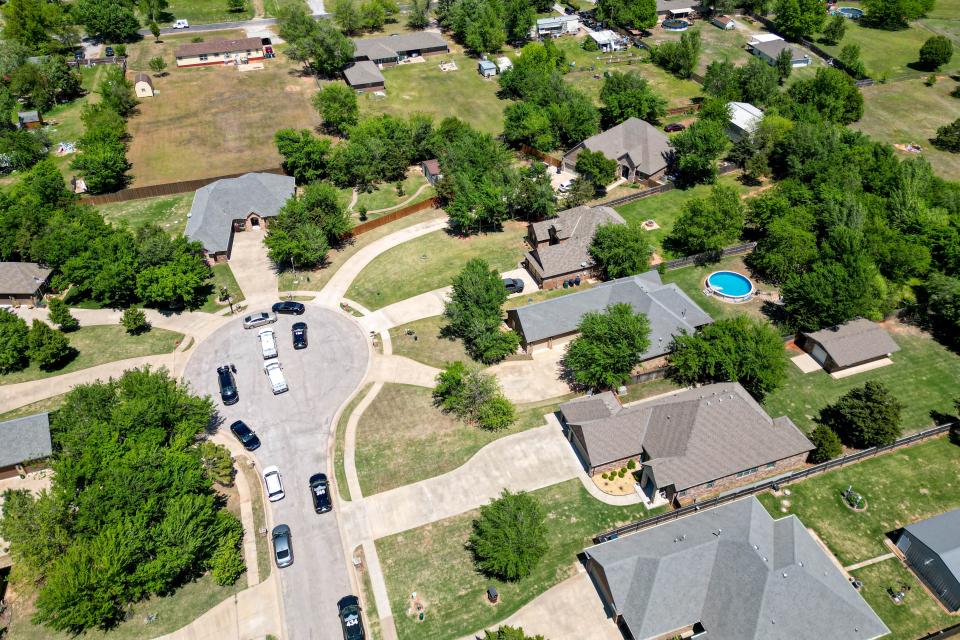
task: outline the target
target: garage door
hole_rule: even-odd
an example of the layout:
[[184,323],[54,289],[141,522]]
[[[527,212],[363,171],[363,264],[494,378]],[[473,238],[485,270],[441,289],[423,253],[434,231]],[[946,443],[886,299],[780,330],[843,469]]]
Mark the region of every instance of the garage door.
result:
[[811,353],[812,358],[816,360],[819,364],[823,365],[827,357],[825,350],[819,345],[815,345]]

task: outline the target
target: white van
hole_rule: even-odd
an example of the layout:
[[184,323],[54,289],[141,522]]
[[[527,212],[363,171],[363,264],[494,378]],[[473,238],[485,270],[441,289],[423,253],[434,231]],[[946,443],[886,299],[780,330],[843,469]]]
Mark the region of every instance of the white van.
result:
[[279,394],[288,391],[288,387],[280,364],[278,360],[274,359],[265,363],[264,371],[268,378],[272,388],[273,394]]
[[190,26],[188,21],[184,19],[179,19],[172,25],[174,29],[186,29]]
[[258,334],[263,358],[266,360],[277,357],[278,353],[277,351],[274,331],[271,329],[261,329]]

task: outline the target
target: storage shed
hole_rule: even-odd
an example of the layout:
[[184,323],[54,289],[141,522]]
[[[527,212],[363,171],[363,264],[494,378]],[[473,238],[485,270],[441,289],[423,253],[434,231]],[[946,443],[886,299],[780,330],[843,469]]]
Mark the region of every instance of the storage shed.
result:
[[35,111],[26,111],[18,112],[18,128],[33,129],[42,127],[44,123],[42,117],[38,111],[34,110]]
[[956,509],[904,527],[896,546],[904,555],[908,564],[928,588],[950,612],[960,611],[960,509]]
[[50,456],[52,452],[48,413],[41,413],[11,420],[0,423],[0,479],[13,477],[24,471],[45,467],[41,462]]
[[822,329],[816,332],[802,333],[802,348],[829,373],[884,360],[891,354],[900,350],[899,346],[887,332],[877,323],[862,318],[853,320],[838,326]]
[[478,71],[482,76],[487,78],[495,76],[497,73],[497,67],[495,63],[491,61],[487,60],[480,60],[478,63]]
[[148,74],[142,72],[135,75],[134,84],[135,93],[138,98],[144,98],[153,97],[154,93],[152,81]]

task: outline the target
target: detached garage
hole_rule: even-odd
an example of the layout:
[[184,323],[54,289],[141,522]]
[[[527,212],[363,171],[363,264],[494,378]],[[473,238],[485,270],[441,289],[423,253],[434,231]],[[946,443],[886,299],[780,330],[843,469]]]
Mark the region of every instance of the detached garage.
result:
[[897,542],[897,547],[904,555],[908,564],[921,580],[949,611],[956,612],[960,609],[960,508],[916,523],[904,528]]
[[841,325],[812,332],[801,334],[801,346],[819,364],[829,373],[833,373],[873,363],[880,364],[893,353],[900,350],[899,346],[879,324],[865,319],[855,319]]

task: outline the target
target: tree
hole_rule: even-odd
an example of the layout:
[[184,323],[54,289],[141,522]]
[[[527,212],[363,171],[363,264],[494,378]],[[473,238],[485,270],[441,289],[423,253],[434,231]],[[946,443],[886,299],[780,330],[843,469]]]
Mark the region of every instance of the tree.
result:
[[864,0],[865,15],[861,19],[867,24],[873,27],[891,30],[906,28],[909,22],[920,18],[927,14],[934,6],[934,0]]
[[879,381],[868,381],[863,386],[852,389],[833,404],[823,408],[820,412],[819,422],[833,430],[844,444],[857,448],[866,448],[892,444],[901,434],[901,412],[904,405]]
[[[740,100],[741,95],[739,85],[740,83],[738,69],[732,62],[725,60],[721,61],[716,60],[711,62],[707,65],[704,75],[703,90],[705,94],[727,101],[733,101]],[[764,63],[764,67],[769,66]]]
[[519,337],[512,331],[502,331],[502,306],[506,299],[507,293],[499,274],[482,259],[470,259],[453,281],[452,292],[444,310],[444,316],[448,323],[446,330],[462,339],[468,352],[474,358],[485,363],[497,362],[514,352],[519,343]]
[[596,4],[596,17],[600,20],[625,29],[645,29],[657,25],[657,10],[655,0],[598,0]]
[[601,151],[593,151],[583,148],[577,157],[575,171],[579,174],[579,178],[593,186],[594,196],[602,193],[605,187],[616,179],[617,164],[616,160],[607,158]]
[[647,81],[634,71],[623,73],[615,71],[605,78],[600,93],[600,99],[604,106],[600,110],[604,129],[615,126],[630,118],[637,118],[656,124],[666,113],[667,101],[650,87]]
[[931,141],[937,148],[954,153],[960,153],[960,117],[958,119],[949,124],[938,128],[935,136]]
[[5,309],[0,311],[0,374],[7,374],[24,368],[28,361],[27,354],[29,329],[25,321],[13,313]]
[[31,51],[43,51],[49,46],[56,46],[51,37],[55,32],[62,29],[66,21],[62,6],[56,3],[51,3],[40,0],[11,0],[4,4],[2,9],[3,19],[3,38],[18,42]]
[[781,338],[775,329],[766,322],[743,315],[738,315],[731,318],[722,319],[705,326],[697,334],[685,334],[674,337],[672,352],[666,357],[671,368],[670,375],[673,380],[682,385],[731,381],[738,382],[759,401],[782,385],[786,378],[787,358]]
[[734,242],[740,237],[745,219],[745,208],[737,192],[733,187],[722,185],[715,185],[707,197],[689,199],[685,205],[666,241],[670,249],[683,255],[692,255],[720,250]]
[[786,81],[791,75],[793,66],[792,61],[792,51],[789,49],[783,49],[777,56],[774,64],[780,84]]
[[878,298],[876,283],[877,271],[875,265],[863,256],[856,256],[846,262],[830,261],[815,262],[810,271],[790,276],[782,286],[782,295],[785,309],[791,317],[794,324],[802,330],[817,330],[821,328],[841,324],[858,316],[867,317],[876,315]]
[[815,445],[815,449],[809,453],[809,462],[816,464],[826,462],[842,454],[842,444],[840,439],[834,431],[824,424],[819,424],[812,432],[810,438],[811,442]]
[[110,65],[100,85],[98,91],[104,104],[122,117],[126,117],[130,115],[138,103],[134,95],[132,82],[125,77],[124,70],[118,65]]
[[689,78],[697,66],[702,45],[699,30],[682,32],[680,41],[668,41],[651,48],[651,61],[680,78]]
[[31,361],[35,363],[43,369],[48,370],[54,369],[74,352],[67,338],[63,333],[52,328],[42,321],[34,319],[27,337],[27,354]]
[[283,158],[283,166],[285,171],[296,178],[298,184],[309,184],[327,177],[329,155],[331,144],[329,140],[315,136],[307,129],[298,130],[290,129],[280,129],[274,134],[274,139],[280,154]]
[[798,40],[818,32],[822,27],[827,15],[825,3],[821,0],[777,0],[775,7],[775,23],[777,32],[789,40]]
[[682,132],[673,137],[672,141],[675,151],[675,163],[681,185],[692,185],[700,183],[711,183],[715,181],[717,173],[716,162],[727,146],[728,139],[724,131],[724,125],[714,120],[704,120],[700,119]]
[[233,459],[229,451],[225,446],[209,441],[203,441],[198,447],[198,453],[205,473],[211,481],[226,487],[233,486],[235,472]]
[[509,198],[509,205],[512,217],[529,221],[543,220],[555,216],[556,200],[549,173],[545,165],[539,162],[534,162],[519,171],[516,185]]
[[850,43],[842,48],[838,59],[845,69],[853,78],[858,79],[866,77],[866,72],[864,64],[860,57],[860,46],[854,43]]
[[613,388],[627,381],[631,372],[640,361],[644,352],[649,346],[649,321],[645,315],[635,313],[629,304],[619,303],[608,307],[602,312],[589,312],[582,317],[578,329],[579,335],[569,345],[563,362],[578,384],[590,388]]
[[243,12],[246,7],[245,0],[227,0],[227,5],[228,11],[232,13],[236,13]]
[[484,640],[546,640],[542,635],[532,636],[528,636],[524,633],[523,628],[518,628],[507,626],[501,626],[495,631],[485,631]]
[[333,9],[333,19],[339,27],[342,32],[348,35],[354,35],[360,31],[361,23],[361,16],[353,0],[336,0]]
[[821,40],[826,44],[831,45],[837,45],[844,38],[847,28],[847,18],[837,12],[832,17],[826,26],[823,31]]
[[539,502],[532,496],[523,492],[513,493],[505,489],[499,498],[486,505],[480,507],[480,515],[473,523],[473,530],[469,538],[469,544],[474,554],[478,569],[484,573],[505,580],[514,581],[526,577],[541,560],[549,548],[546,536],[545,515]]
[[414,30],[422,30],[429,26],[430,19],[429,18],[431,0],[412,0],[410,4],[407,26]]
[[315,266],[323,261],[330,246],[336,244],[352,227],[351,217],[334,186],[325,182],[315,182],[307,186],[300,197],[293,196],[284,206],[271,224],[264,242],[267,247],[270,258],[279,265],[289,265],[296,269]]
[[50,322],[59,326],[61,330],[65,332],[73,330],[79,327],[79,322],[72,315],[69,309],[65,303],[61,298],[54,297],[49,300],[48,306]]
[[88,34],[102,41],[115,42],[123,42],[134,39],[140,26],[139,22],[131,7],[118,0],[78,0],[74,5],[73,15],[77,18],[78,22],[86,28]]
[[50,141],[42,131],[31,131],[23,129],[0,131],[0,156],[0,171],[6,173],[12,171],[26,171],[48,156]]
[[747,258],[747,264],[762,278],[775,284],[783,283],[792,275],[805,272],[819,256],[815,234],[787,219],[780,218],[771,222],[766,230],[766,235],[759,240],[756,248]]
[[514,423],[516,418],[513,404],[503,395],[495,376],[483,372],[475,368],[468,368],[459,360],[447,365],[436,378],[437,383],[433,393],[435,403],[443,409],[486,430],[497,431],[508,427]]
[[345,65],[353,59],[355,44],[327,20],[314,20],[301,5],[284,8],[280,16],[280,36],[289,43],[287,53],[291,58],[308,64],[317,73],[331,78],[339,73]]
[[503,0],[504,22],[506,30],[507,41],[514,43],[524,42],[528,39],[536,17],[536,13],[534,7],[526,0]]
[[649,269],[649,260],[653,247],[644,230],[637,224],[611,224],[598,225],[589,249],[590,254],[605,279],[614,279],[641,273]]
[[140,11],[146,19],[154,23],[161,20],[165,17],[164,12],[168,7],[168,0],[140,0],[139,5]]
[[161,33],[160,28],[156,21],[151,21],[148,28],[155,39],[155,42],[160,43],[160,35]]
[[[924,286],[924,292],[926,300],[926,311],[934,328],[943,335],[949,337],[954,341],[960,339],[960,278],[948,276],[934,271],[929,277]],[[0,333],[4,330],[0,325]]]
[[564,195],[562,203],[561,209],[568,209],[583,205],[595,197],[595,189],[593,184],[579,177],[574,179],[570,187]]
[[[507,37],[502,3],[489,0],[458,0],[451,4],[442,17],[453,33],[455,38],[474,54],[499,51]],[[438,7],[438,17],[442,13]]]
[[162,75],[167,66],[167,64],[161,56],[157,56],[150,59],[148,64],[151,69],[158,75]]
[[848,124],[859,120],[863,113],[863,97],[852,78],[837,68],[818,68],[814,77],[801,79],[793,83],[787,93],[800,105],[809,105],[826,120],[841,124]]
[[357,125],[359,118],[359,107],[355,91],[343,84],[338,83],[327,84],[312,99],[313,104],[323,119],[323,124],[329,131],[343,134],[351,127]]
[[241,547],[243,533],[240,529],[231,532],[219,541],[210,561],[211,571],[214,580],[218,585],[225,586],[233,585],[239,578],[246,568],[244,562]]
[[142,309],[135,307],[128,307],[122,314],[120,323],[130,335],[137,335],[150,329],[150,324],[147,319],[145,314]]

